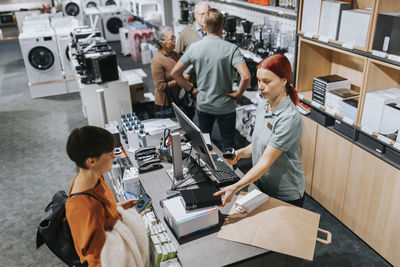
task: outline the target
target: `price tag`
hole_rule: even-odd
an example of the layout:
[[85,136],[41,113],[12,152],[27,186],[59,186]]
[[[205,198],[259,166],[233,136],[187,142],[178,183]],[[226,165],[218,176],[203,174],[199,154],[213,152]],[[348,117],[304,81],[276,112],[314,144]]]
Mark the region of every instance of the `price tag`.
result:
[[304,95],[302,94],[298,94],[298,96],[300,100],[304,100]]
[[342,47],[350,49],[354,49],[354,45],[349,43],[344,43],[343,42]]
[[311,101],[311,105],[317,108],[321,108],[321,104],[318,103],[313,100]]
[[355,124],[354,123],[354,121],[349,118],[345,117],[344,116],[342,120],[347,123],[351,125]]
[[370,135],[373,135],[373,131],[368,128],[364,126],[362,128],[361,126],[361,131],[362,131]]
[[381,51],[373,50],[372,53],[372,55],[378,56],[379,57],[386,58],[386,53]]
[[379,140],[385,143],[390,145],[391,143],[391,139],[388,138],[384,136],[379,134],[377,138]]
[[312,39],[314,34],[313,33],[305,32],[304,35],[304,37],[311,38]]
[[325,36],[319,36],[319,41],[328,43],[329,42],[329,38]]
[[400,150],[400,143],[396,142],[393,146],[397,149]]
[[390,55],[387,57],[391,60],[400,62],[400,56],[394,55]]

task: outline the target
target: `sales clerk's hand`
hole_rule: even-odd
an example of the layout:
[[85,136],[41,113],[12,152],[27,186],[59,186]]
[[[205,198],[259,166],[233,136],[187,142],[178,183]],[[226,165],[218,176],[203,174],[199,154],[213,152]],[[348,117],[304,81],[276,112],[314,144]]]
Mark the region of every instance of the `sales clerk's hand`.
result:
[[239,162],[240,157],[239,153],[236,151],[235,150],[235,155],[233,159],[225,159],[230,165],[234,165],[237,164],[238,160]]
[[242,97],[243,93],[242,93],[238,91],[236,91],[229,93],[225,93],[225,95],[229,96],[235,99],[238,99]]
[[137,199],[131,199],[126,201],[122,203],[117,204],[120,205],[123,209],[127,210],[125,209],[133,208],[137,202],[139,200]]
[[235,184],[228,186],[217,192],[212,195],[215,196],[222,196],[222,206],[224,206],[231,201],[237,190],[237,188]]

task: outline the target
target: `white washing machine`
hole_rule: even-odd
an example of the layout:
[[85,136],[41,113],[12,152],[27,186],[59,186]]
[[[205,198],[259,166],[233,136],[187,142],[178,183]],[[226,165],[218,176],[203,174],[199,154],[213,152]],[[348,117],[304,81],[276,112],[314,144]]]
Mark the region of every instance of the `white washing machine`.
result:
[[58,27],[60,28],[55,28],[55,32],[56,36],[58,49],[62,68],[64,72],[65,82],[69,93],[76,92],[80,91],[77,84],[74,70],[72,70],[72,66],[70,61],[69,52],[69,44],[71,43],[72,39],[70,34],[73,28],[69,27]]
[[119,35],[119,30],[127,21],[127,17],[128,19],[129,15],[122,11],[119,7],[113,6],[104,6],[99,8],[101,14],[103,25],[104,34],[104,38],[108,41],[116,41],[120,40]]
[[67,93],[66,87],[62,71],[56,38],[53,28],[45,28],[39,29],[24,32],[19,35],[19,41],[30,86],[32,97],[37,97]]
[[66,79],[67,78],[73,77],[74,73],[72,70],[70,62],[69,53],[69,42],[70,44],[72,39],[70,33],[71,33],[71,29],[67,28],[56,28],[55,30],[57,42],[61,63],[62,68],[64,71]]
[[86,8],[97,7],[101,6],[101,1],[99,0],[82,0],[82,4],[83,8]]
[[65,16],[67,17],[59,17],[51,18],[50,23],[51,27],[55,28],[54,29],[58,28],[62,28],[67,27],[71,28],[71,31],[75,28],[80,26],[80,24],[78,20],[73,17],[69,16]]
[[100,0],[101,2],[101,6],[110,6],[114,5],[119,6],[119,2],[121,1],[118,0]]
[[81,0],[62,0],[62,9],[65,16],[72,16],[79,20],[81,22],[83,22],[83,6]]

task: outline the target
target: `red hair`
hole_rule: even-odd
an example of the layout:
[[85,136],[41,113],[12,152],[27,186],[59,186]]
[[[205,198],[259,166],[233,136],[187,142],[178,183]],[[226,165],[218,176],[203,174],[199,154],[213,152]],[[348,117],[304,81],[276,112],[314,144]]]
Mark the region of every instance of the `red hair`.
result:
[[291,84],[291,76],[292,72],[291,65],[289,61],[286,56],[280,54],[276,54],[268,57],[263,60],[257,65],[257,69],[266,69],[276,74],[278,77],[287,79],[286,87],[286,91],[287,95],[289,95],[293,103],[296,105],[300,102],[299,101],[298,95],[296,90]]

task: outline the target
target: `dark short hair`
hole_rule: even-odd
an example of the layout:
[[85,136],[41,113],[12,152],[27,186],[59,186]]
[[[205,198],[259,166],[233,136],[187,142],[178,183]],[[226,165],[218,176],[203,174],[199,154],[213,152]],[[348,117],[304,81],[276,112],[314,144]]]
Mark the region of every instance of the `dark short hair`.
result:
[[102,128],[94,126],[84,126],[86,127],[78,128],[74,129],[69,136],[67,143],[66,148],[67,153],[70,159],[75,162],[78,167],[85,169],[87,169],[85,162],[88,158],[99,158],[102,154],[112,152],[115,146],[115,140],[113,135],[108,131]]
[[213,33],[214,34],[218,34],[221,32],[224,21],[224,18],[220,11],[218,9],[210,8],[206,14],[205,19],[205,23],[207,27],[207,32]]

